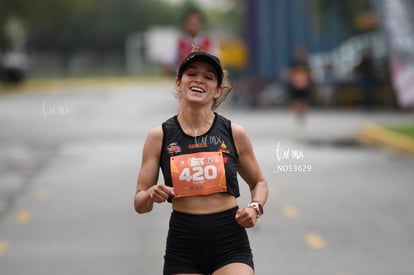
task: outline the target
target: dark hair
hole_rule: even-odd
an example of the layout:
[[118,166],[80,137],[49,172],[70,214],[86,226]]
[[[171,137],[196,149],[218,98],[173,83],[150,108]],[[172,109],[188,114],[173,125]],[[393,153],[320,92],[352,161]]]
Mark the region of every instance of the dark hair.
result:
[[188,19],[190,16],[194,15],[198,15],[201,19],[204,24],[205,22],[205,17],[202,11],[195,7],[189,7],[183,14],[181,20],[182,23],[185,23]]

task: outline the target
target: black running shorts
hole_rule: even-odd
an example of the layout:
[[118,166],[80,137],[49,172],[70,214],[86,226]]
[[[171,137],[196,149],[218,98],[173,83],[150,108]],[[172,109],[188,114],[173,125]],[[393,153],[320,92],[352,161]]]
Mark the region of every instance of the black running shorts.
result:
[[238,208],[236,207],[219,213],[200,215],[189,214],[173,211],[171,215],[164,260],[164,275],[192,273],[207,275],[230,263],[245,263],[254,269],[253,258],[248,237],[246,230],[237,223],[235,219],[235,215]]

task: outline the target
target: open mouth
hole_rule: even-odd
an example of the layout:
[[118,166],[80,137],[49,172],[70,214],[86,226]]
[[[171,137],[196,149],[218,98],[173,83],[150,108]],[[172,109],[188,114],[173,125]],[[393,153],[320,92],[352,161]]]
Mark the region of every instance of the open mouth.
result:
[[205,90],[201,89],[203,88],[195,87],[191,87],[190,90],[194,92],[201,93],[205,93]]

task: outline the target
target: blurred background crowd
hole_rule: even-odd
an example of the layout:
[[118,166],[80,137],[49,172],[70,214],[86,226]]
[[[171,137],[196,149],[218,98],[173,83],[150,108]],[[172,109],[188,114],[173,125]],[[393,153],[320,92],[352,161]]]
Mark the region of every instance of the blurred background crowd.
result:
[[0,0],[0,76],[2,83],[22,83],[30,78],[47,77],[127,75],[131,76],[160,74],[163,58],[184,29],[183,12],[194,7],[203,12],[203,32],[213,39],[218,48],[217,52],[230,74],[237,92],[232,99],[233,104],[260,107],[286,104],[288,100],[289,71],[298,64],[296,58],[301,58],[300,64],[308,70],[312,87],[308,100],[312,105],[320,107],[379,109],[404,109],[414,107],[414,91],[410,84],[414,79],[414,1],[410,0],[276,0],[214,0],[199,1],[169,0],[30,0]]

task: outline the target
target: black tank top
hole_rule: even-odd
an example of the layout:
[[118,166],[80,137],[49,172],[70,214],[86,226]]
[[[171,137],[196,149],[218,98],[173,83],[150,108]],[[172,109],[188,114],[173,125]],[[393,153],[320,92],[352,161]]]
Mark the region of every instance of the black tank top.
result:
[[237,167],[238,157],[232,133],[231,125],[231,121],[216,113],[212,126],[204,135],[195,137],[185,134],[178,121],[177,115],[168,119],[162,124],[163,136],[162,146],[160,160],[160,165],[164,178],[165,184],[172,187],[172,182],[170,162],[170,158],[176,156],[201,152],[221,152],[223,157],[227,189],[227,193],[239,198],[240,194],[237,177]]

